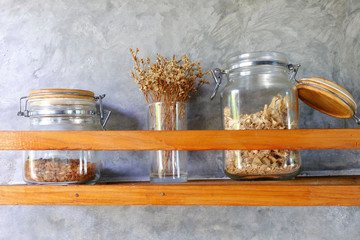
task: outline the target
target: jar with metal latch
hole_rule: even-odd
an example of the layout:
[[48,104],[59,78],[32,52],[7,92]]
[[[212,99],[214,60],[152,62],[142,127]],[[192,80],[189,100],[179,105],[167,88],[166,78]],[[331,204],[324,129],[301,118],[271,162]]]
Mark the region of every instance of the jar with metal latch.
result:
[[[295,82],[291,80],[295,77],[298,67],[288,63],[286,55],[278,52],[254,52],[236,55],[228,59],[226,70],[214,69],[212,73],[217,84],[212,96],[213,99],[222,80],[223,75],[227,75],[227,83],[220,93],[221,97],[223,128],[229,130],[296,129],[298,125],[298,97]],[[237,180],[260,179],[290,179],[296,176],[300,172],[301,166],[301,161],[299,151],[295,150],[287,150],[270,149],[266,150],[224,150],[224,166],[225,174],[232,179]]]
[[[38,90],[30,91],[29,96],[20,98],[20,110],[18,115],[30,118],[30,131],[94,131],[103,130],[111,112],[103,109],[102,100],[106,95],[95,96],[93,92],[84,90],[70,89],[42,89]],[[82,183],[93,184],[100,178],[101,160],[99,157],[98,152],[89,150],[30,150],[25,152],[23,167],[23,176],[26,183],[31,184],[78,184]],[[21,104],[25,100],[25,106],[23,111]],[[99,100],[99,112],[97,109],[96,104]]]

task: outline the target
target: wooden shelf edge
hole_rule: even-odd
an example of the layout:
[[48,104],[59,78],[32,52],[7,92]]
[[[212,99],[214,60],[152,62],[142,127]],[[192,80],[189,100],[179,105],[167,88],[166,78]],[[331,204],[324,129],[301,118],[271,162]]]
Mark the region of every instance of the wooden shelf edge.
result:
[[282,149],[360,149],[360,129],[299,129],[295,130],[200,130],[178,131],[55,131],[0,131],[0,150],[49,150],[53,149],[60,150],[173,150],[241,150]]
[[78,185],[60,186],[38,185],[24,185],[0,186],[0,205],[232,205],[255,206],[360,206],[360,176],[355,177],[325,178],[302,178],[290,181],[238,182],[226,180],[193,181],[182,184],[155,185],[145,182],[96,185]]

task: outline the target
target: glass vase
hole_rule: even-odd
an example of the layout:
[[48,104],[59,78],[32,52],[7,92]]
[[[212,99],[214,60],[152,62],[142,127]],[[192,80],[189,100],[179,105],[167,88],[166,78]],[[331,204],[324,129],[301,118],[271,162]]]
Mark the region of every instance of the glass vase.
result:
[[[157,150],[155,151],[151,151],[150,174],[150,182],[155,183],[172,183],[187,182],[187,151],[169,150]],[[182,102],[156,102],[148,105],[148,130],[163,131],[186,130],[187,119],[186,118],[186,104]]]

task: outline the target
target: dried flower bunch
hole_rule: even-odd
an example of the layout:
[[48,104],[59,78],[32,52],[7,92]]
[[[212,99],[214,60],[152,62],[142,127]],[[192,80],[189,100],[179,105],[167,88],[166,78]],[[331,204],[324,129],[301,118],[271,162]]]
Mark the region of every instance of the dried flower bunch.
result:
[[[134,67],[131,73],[131,77],[135,79],[135,82],[139,84],[139,88],[143,93],[146,100],[149,105],[149,130],[185,130],[183,129],[177,129],[179,123],[183,123],[186,118],[186,115],[184,103],[192,96],[196,94],[199,88],[204,84],[210,84],[203,77],[209,73],[203,73],[200,62],[191,62],[187,55],[183,55],[181,59],[176,59],[174,54],[170,60],[165,58],[161,55],[157,53],[157,58],[155,63],[151,64],[148,56],[146,59],[138,58],[138,49],[134,50],[130,49],[134,62]],[[176,173],[181,171],[177,151],[158,151],[155,162],[156,170],[153,175],[156,177],[162,177],[171,176]]]
[[147,103],[160,102],[186,102],[190,97],[196,93],[199,88],[204,84],[208,84],[210,83],[202,78],[210,73],[207,72],[203,73],[200,62],[191,62],[187,55],[183,55],[181,59],[176,60],[175,55],[169,60],[165,58],[161,55],[157,53],[157,58],[155,63],[151,65],[149,57],[145,59],[139,58],[137,55],[139,51],[138,49],[134,50],[130,48],[130,51],[134,61],[134,68],[131,72],[131,77],[135,79],[135,82],[139,84],[139,88],[143,93],[147,102]]
[[[226,166],[225,171],[231,175],[246,176],[266,175],[289,174],[294,172],[300,169],[300,164],[290,158],[291,152],[287,150],[246,150],[242,151],[238,150],[227,150],[225,152]],[[240,114],[240,116],[232,116],[230,108],[226,107],[224,110],[224,122],[226,130],[250,130],[255,129],[259,130],[270,129],[288,129],[287,116],[288,103],[289,101],[287,96],[283,97],[279,94],[272,98],[270,105],[265,104],[263,111],[250,114]],[[295,122],[290,123],[290,128],[294,128],[296,126]],[[295,151],[291,154],[297,154]],[[298,159],[298,157],[294,157],[294,159]]]

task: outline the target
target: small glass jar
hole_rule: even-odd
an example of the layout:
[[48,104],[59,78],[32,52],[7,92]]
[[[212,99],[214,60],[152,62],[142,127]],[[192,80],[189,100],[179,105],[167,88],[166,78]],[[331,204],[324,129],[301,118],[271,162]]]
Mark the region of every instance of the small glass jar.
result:
[[[104,111],[101,100],[105,95],[96,96],[90,91],[70,89],[42,89],[29,92],[29,96],[21,98],[21,100],[26,100],[24,112],[22,109],[20,100],[20,109],[19,116],[30,117],[30,131],[94,131],[103,130],[110,113],[109,111]],[[100,176],[101,160],[96,151],[84,150],[48,150],[42,151],[34,150],[24,151],[25,156],[24,158],[23,173],[24,181],[29,184],[76,184],[85,183],[92,184],[96,182]],[[98,112],[95,104],[99,99],[100,105],[100,112]]]
[[[288,61],[284,54],[276,52],[255,52],[242,54],[229,58],[226,71],[218,69],[213,70],[213,75],[218,83],[212,97],[213,98],[220,83],[224,72],[228,80],[226,85],[221,92],[221,99],[223,127],[226,130],[254,130],[277,129],[296,129],[298,125],[298,100],[296,88],[294,81],[291,81],[290,70],[296,73],[296,69]],[[296,176],[300,172],[301,164],[299,151],[295,150],[280,150],[272,149],[270,150],[228,150],[224,151],[225,169],[225,174],[232,179],[237,180],[260,179],[290,179]]]

